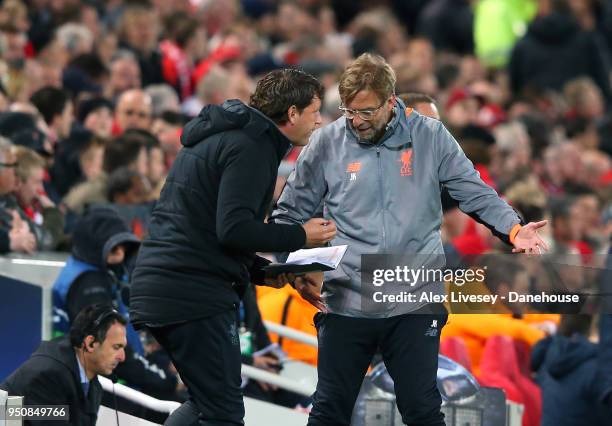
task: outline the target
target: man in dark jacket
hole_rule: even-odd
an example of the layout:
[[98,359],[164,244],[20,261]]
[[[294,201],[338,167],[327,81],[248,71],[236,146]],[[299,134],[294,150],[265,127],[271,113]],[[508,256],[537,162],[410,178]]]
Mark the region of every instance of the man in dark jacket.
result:
[[[269,261],[255,255],[257,251],[293,251],[306,246],[321,245],[331,240],[335,234],[335,225],[329,220],[314,219],[302,225],[280,225],[263,222],[273,195],[279,164],[292,145],[304,146],[312,132],[321,122],[319,111],[323,90],[316,78],[300,71],[285,69],[271,72],[259,81],[248,107],[237,100],[226,101],[222,106],[207,105],[195,119],[186,125],[182,137],[183,148],[176,158],[151,218],[148,238],[144,241],[138,258],[131,288],[130,311],[133,325],[148,327],[156,339],[170,354],[198,409],[203,424],[243,424],[244,408],[240,386],[241,359],[236,319],[241,296],[248,282],[274,286],[284,285],[284,278],[266,277],[263,268]],[[190,424],[183,420],[175,420],[180,412],[169,417],[168,424]]]
[[609,78],[610,66],[608,59],[605,55],[605,42],[599,39],[596,33],[581,30],[570,9],[567,0],[553,0],[551,13],[538,17],[531,23],[525,36],[517,42],[511,55],[509,70],[513,92],[518,93],[526,89],[541,91],[549,89],[561,92],[565,83],[580,76],[590,77],[599,87],[608,103],[612,100]]
[[50,341],[42,342],[37,351],[4,382],[0,387],[11,395],[24,396],[24,405],[69,405],[69,420],[35,421],[36,425],[53,425],[57,426],[76,425],[82,426],[95,425],[102,396],[102,389],[97,377],[98,374],[107,375],[112,373],[115,368],[125,357],[124,349],[126,345],[125,320],[118,312],[105,305],[95,305],[84,309],[76,318],[70,330],[70,334]]
[[302,225],[280,225],[264,222],[272,197],[280,162],[292,145],[304,146],[313,130],[321,123],[320,109],[323,88],[315,78],[301,71],[287,69],[270,72],[259,81],[248,106],[237,100],[226,101],[222,106],[208,105],[185,127],[181,141],[184,147],[176,158],[152,215],[148,237],[143,243],[134,272],[130,302],[131,321],[136,326],[147,326],[155,338],[169,353],[193,400],[169,417],[167,424],[190,424],[199,417],[203,424],[243,425],[244,409],[240,387],[240,346],[236,318],[241,296],[248,283],[278,286],[286,284],[285,277],[266,277],[263,268],[269,261],[255,255],[257,251],[293,251],[305,246],[322,245],[335,237],[335,225],[329,220],[314,219]]
[[561,321],[558,335],[547,338],[537,343],[533,350],[531,364],[532,368],[537,374],[536,379],[542,390],[543,405],[542,426],[600,426],[609,425],[609,414],[606,415],[606,408],[600,400],[603,383],[597,375],[597,361],[598,345],[591,343],[587,340],[592,318],[588,315],[564,315]]
[[[600,399],[608,408],[610,417],[612,417],[612,244],[607,254],[606,264],[600,279],[601,285],[600,290],[603,295],[599,325],[600,340],[599,347],[598,367],[599,379],[602,383],[601,390]],[[611,217],[608,221],[612,221]]]

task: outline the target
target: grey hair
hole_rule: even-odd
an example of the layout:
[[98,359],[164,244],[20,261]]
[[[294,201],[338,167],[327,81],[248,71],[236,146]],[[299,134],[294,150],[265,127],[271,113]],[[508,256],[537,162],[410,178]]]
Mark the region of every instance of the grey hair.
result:
[[118,61],[123,60],[129,60],[137,64],[139,63],[135,54],[129,50],[125,49],[118,49],[112,56],[110,60],[111,65]]
[[84,25],[75,23],[66,23],[57,30],[56,37],[69,52],[76,52],[80,44],[84,43],[90,46],[93,46],[93,35],[89,28]]
[[14,146],[12,142],[7,138],[2,136],[0,136],[0,158],[3,162],[5,158],[5,154],[11,150],[12,150],[13,146]]
[[152,98],[152,113],[154,116],[158,116],[165,111],[170,110],[179,112],[180,108],[180,101],[178,96],[173,88],[166,84],[157,84],[148,86],[143,90]]

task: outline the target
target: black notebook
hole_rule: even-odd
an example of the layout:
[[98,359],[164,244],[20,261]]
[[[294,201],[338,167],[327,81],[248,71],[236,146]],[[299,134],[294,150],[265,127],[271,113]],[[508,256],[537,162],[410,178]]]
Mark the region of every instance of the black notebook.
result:
[[291,253],[285,263],[271,263],[262,269],[269,275],[277,275],[283,273],[303,274],[310,272],[318,272],[335,270],[339,265],[347,249],[347,245],[334,246],[310,249],[303,249]]

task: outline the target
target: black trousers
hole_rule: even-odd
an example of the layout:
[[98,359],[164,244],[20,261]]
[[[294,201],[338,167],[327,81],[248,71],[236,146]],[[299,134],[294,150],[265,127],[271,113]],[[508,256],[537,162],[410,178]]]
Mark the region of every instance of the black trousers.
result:
[[244,411],[243,395],[241,388],[241,359],[236,310],[231,310],[210,317],[169,326],[148,328],[155,338],[169,354],[177,370],[189,391],[190,399],[166,419],[166,425],[205,425],[210,426],[243,425]]
[[350,424],[353,408],[366,372],[375,353],[380,350],[387,369],[394,382],[397,404],[404,423],[411,426],[445,426],[444,417],[440,410],[441,398],[436,385],[436,379],[441,328],[446,324],[447,316],[446,310],[442,307],[433,314],[410,314],[381,319],[356,318],[332,314],[317,313],[314,320],[318,333],[319,348],[318,355],[318,381],[308,425],[313,426],[332,425],[337,426]]

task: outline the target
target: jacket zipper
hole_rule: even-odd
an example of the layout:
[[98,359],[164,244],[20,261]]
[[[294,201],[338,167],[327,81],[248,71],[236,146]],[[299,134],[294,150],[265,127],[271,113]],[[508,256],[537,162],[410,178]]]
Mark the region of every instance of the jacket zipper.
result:
[[385,215],[384,198],[382,176],[382,170],[380,156],[380,147],[377,146],[376,149],[378,164],[378,172],[379,190],[381,203],[382,225],[382,245],[384,250],[386,250],[386,240],[385,219]]

